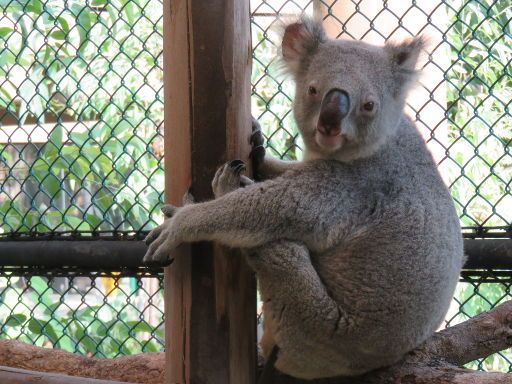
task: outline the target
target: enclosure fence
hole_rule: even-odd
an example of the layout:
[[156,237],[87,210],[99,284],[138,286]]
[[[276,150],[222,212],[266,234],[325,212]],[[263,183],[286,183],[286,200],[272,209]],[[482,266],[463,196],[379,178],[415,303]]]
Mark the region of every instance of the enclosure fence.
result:
[[[0,250],[13,249],[10,244],[36,244],[37,240],[74,241],[136,241],[163,219],[158,208],[163,202],[163,169],[162,0],[0,0],[0,221]],[[416,121],[453,196],[466,238],[510,239],[512,235],[512,125],[510,111],[512,96],[512,35],[511,31],[512,9],[508,0],[385,1],[369,0],[308,1],[260,0],[251,2],[251,21],[253,45],[252,113],[260,122],[268,141],[269,154],[288,159],[301,159],[303,149],[291,111],[293,84],[279,73],[275,60],[279,46],[278,21],[304,13],[322,18],[329,37],[362,39],[376,44],[424,33],[429,37],[429,46],[421,62],[424,69],[420,84],[408,100],[408,112]],[[13,262],[18,256],[12,250],[0,271],[0,337],[102,357],[163,349],[162,272],[137,267],[84,268],[68,264],[66,252],[62,251],[62,267],[41,268],[36,257],[20,265]],[[458,323],[511,298],[512,271],[497,268],[465,271],[446,321],[447,325]],[[472,364],[479,369],[512,371],[512,352],[506,351]]]

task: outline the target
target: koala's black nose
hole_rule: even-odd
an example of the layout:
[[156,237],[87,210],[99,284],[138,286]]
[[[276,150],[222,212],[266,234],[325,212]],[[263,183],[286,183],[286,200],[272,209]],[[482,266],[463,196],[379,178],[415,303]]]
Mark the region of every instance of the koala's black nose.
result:
[[323,134],[331,136],[338,135],[341,131],[341,121],[348,115],[350,107],[350,102],[348,94],[346,91],[338,89],[331,89],[325,96],[322,101],[319,119],[317,129]]

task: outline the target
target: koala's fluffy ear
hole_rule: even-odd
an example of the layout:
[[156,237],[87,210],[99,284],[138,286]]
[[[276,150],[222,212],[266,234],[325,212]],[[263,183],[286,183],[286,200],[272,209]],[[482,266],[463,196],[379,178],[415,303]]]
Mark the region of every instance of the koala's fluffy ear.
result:
[[386,43],[385,48],[391,62],[391,66],[393,74],[393,80],[396,87],[395,97],[400,97],[406,94],[407,92],[417,80],[420,71],[416,68],[419,56],[427,44],[425,36],[417,36],[417,37],[398,43]]
[[312,19],[303,17],[300,21],[289,24],[285,26],[282,41],[282,57],[286,68],[295,76],[299,74],[301,70],[307,67],[310,58],[315,52],[320,44],[326,40],[325,32],[320,22]]

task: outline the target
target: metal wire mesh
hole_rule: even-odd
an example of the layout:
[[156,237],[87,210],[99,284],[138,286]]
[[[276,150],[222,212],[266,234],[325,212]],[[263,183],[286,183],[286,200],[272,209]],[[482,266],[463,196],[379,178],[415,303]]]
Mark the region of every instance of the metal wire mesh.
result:
[[162,351],[164,347],[163,312],[163,275],[146,271],[98,272],[93,273],[74,269],[50,270],[42,271],[32,267],[16,268],[3,267],[0,271],[0,339],[14,339],[39,346],[59,348],[71,352],[98,357],[113,357],[143,352],[155,352]]
[[[445,323],[446,327],[457,324],[483,312],[490,310],[499,304],[512,299],[512,294],[511,290],[512,282],[512,271],[502,271],[489,270],[485,271],[465,271],[462,273],[461,282],[457,287],[451,307],[446,317]],[[495,371],[512,372],[512,349],[508,349],[492,355],[484,359],[480,359],[467,365],[470,368],[489,371]]]
[[162,63],[162,3],[158,0],[91,0],[87,1],[35,0],[1,0],[0,5],[0,139],[0,231],[4,236],[22,233],[111,233],[140,231],[155,226],[155,208],[161,203],[163,174],[160,164],[163,155],[160,132],[163,116]]

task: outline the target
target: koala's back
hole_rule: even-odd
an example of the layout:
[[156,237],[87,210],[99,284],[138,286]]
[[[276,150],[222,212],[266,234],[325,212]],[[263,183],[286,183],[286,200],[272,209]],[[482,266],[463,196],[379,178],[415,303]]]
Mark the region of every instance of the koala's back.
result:
[[[314,236],[329,239],[333,243],[324,249],[320,244],[312,250],[312,262],[331,296],[349,316],[349,332],[335,336],[341,354],[346,356],[346,362],[338,357],[332,362],[339,365],[339,375],[353,375],[396,362],[408,351],[420,344],[439,327],[448,309],[463,261],[462,240],[459,223],[451,198],[421,137],[408,119],[404,117],[396,139],[382,151],[371,158],[348,164],[325,161],[314,162],[286,176],[291,184],[298,183],[317,186],[305,194],[301,187],[301,201],[310,206],[297,209],[307,215],[309,211],[317,224],[315,231],[325,232]],[[350,214],[346,215],[348,205]]]

